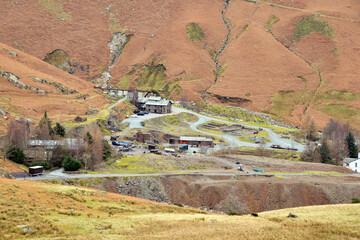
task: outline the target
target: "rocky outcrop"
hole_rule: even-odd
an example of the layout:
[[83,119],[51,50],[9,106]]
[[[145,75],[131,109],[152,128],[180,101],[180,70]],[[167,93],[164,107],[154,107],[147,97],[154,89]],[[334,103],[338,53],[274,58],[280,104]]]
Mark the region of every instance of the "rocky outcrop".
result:
[[110,66],[99,76],[96,77],[94,81],[97,83],[103,83],[105,87],[106,86],[108,85],[110,80],[111,80],[110,70],[111,70],[118,60],[124,49],[126,45],[130,40],[133,35],[127,35],[124,33],[118,32],[113,35],[112,39],[108,42],[108,46],[110,50],[110,59],[112,58]]
[[12,73],[10,72],[2,72],[1,74],[1,78],[2,77],[7,80],[13,85],[18,88],[23,89],[27,89],[28,87],[27,85],[23,83],[19,80],[20,78]]
[[70,58],[67,52],[61,49],[57,49],[52,52],[47,54],[46,54],[45,58],[42,60],[58,68],[67,72],[71,72],[72,70]]
[[29,77],[31,78],[38,82],[43,84],[47,84],[51,85],[55,87],[57,91],[63,94],[68,95],[78,93],[78,91],[71,89],[70,89],[63,85],[59,83],[55,82],[48,82],[47,80],[38,78],[33,76]]

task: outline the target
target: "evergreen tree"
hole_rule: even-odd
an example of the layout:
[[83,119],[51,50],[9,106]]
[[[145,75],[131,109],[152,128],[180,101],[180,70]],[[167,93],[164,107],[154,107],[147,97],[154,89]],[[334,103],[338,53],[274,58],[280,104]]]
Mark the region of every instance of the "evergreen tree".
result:
[[349,157],[352,158],[357,158],[358,156],[358,147],[357,147],[355,139],[353,134],[351,133],[353,132],[349,132],[346,138],[346,141],[349,153]]
[[45,110],[43,118],[40,120],[39,124],[40,128],[41,128],[45,129],[44,128],[49,132],[49,136],[52,136],[54,132],[53,131],[52,127],[51,126],[51,121],[48,117],[47,115],[47,111]]
[[63,137],[65,136],[65,129],[61,124],[57,122],[56,125],[53,130],[55,134]]
[[324,163],[331,163],[331,155],[330,150],[327,143],[325,142],[323,142],[319,150],[321,158],[321,162]]
[[23,151],[19,148],[15,146],[10,146],[6,152],[6,155],[10,160],[15,162],[19,164],[23,164],[25,159],[25,155]]

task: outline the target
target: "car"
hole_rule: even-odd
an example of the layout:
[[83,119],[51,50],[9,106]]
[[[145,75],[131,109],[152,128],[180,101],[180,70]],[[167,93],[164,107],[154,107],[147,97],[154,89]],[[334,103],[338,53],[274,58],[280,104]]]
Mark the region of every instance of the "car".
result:
[[236,162],[236,164],[240,164],[240,162]]
[[265,170],[263,169],[258,168],[254,168],[253,171],[258,172],[265,173]]
[[140,110],[137,110],[137,109],[132,112],[135,114],[136,114],[140,112]]
[[137,118],[137,115],[133,114],[135,115],[131,115],[130,118]]
[[143,112],[139,112],[138,111],[137,116],[144,116],[146,114]]
[[149,114],[149,112],[148,111],[144,111],[145,114]]

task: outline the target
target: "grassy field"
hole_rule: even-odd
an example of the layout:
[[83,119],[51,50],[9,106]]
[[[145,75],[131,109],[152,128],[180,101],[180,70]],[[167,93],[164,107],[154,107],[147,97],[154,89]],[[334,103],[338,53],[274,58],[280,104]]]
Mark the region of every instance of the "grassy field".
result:
[[153,173],[176,172],[176,173],[180,172],[192,170],[204,170],[219,169],[218,163],[213,160],[207,159],[202,159],[194,157],[183,157],[179,158],[171,156],[165,156],[153,154],[139,154],[134,156],[128,156],[117,160],[103,169],[99,170],[101,174],[102,173],[109,173],[132,174],[144,174]]
[[[259,217],[218,215],[204,212],[199,210],[156,203],[145,200],[89,189],[68,186],[1,179],[0,184],[0,233],[1,239],[137,239],[269,239],[360,239],[359,223],[360,209],[359,204],[318,206],[288,209],[259,213]],[[290,211],[296,214],[299,218],[286,218]],[[30,229],[31,233],[24,233]]]

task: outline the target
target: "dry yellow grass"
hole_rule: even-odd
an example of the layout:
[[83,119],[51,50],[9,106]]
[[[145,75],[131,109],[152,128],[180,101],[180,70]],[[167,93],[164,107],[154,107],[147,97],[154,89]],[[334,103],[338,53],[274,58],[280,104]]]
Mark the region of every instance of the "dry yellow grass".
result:
[[[197,210],[156,203],[140,199],[84,188],[4,179],[0,179],[0,239],[97,239],[360,239],[360,208],[358,204],[308,207],[289,209],[260,213],[259,217],[216,215]],[[34,232],[24,234],[17,226],[22,224],[27,225]],[[297,219],[291,219],[286,217],[290,211],[298,215]]]

